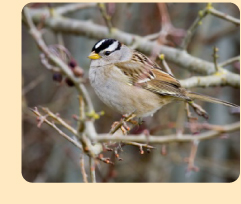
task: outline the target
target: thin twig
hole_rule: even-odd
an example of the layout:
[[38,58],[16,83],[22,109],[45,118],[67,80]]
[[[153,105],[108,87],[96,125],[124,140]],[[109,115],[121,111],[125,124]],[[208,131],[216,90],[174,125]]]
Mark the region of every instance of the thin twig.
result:
[[189,122],[189,127],[190,131],[192,134],[196,134],[197,132],[197,124],[196,126],[197,122],[197,118],[193,117],[191,112],[189,108],[189,104],[190,106],[191,104],[187,102],[185,102],[185,106],[186,104],[185,108],[187,116],[187,118]]
[[203,10],[199,11],[199,15],[194,22],[190,28],[188,29],[187,34],[182,43],[181,48],[185,50],[186,50],[188,45],[190,41],[192,36],[193,36],[194,32],[197,28],[198,26],[202,24],[201,20],[209,14],[209,13],[222,19],[224,19],[233,23],[236,25],[240,25],[240,20],[237,19],[233,17],[223,13],[217,10],[212,7],[211,3],[208,3],[206,8]]
[[[228,177],[232,176],[234,178],[238,178],[238,177],[240,173],[239,168],[240,167],[236,168],[236,165],[232,162],[222,161],[224,162],[218,161],[216,161],[212,159],[204,158],[197,157],[195,160],[198,165],[202,170],[207,170],[212,172],[209,173],[213,173],[215,175],[219,175],[222,177],[225,175],[229,176]],[[171,151],[169,155],[170,160],[171,160],[176,163],[180,163],[183,162],[183,158],[180,154],[180,152],[175,152]],[[220,171],[212,171],[212,168],[217,169]],[[238,165],[239,167],[239,164]]]
[[83,132],[84,130],[84,121],[86,120],[85,109],[84,101],[82,96],[77,97],[79,98],[79,114],[78,125],[78,129],[77,127],[78,132]]
[[149,35],[144,36],[143,38],[147,40],[155,40],[159,37],[160,33],[159,31],[158,33],[154,33]]
[[185,106],[186,114],[188,119],[192,118],[191,113],[189,107],[189,105],[186,101]]
[[49,114],[47,115],[49,116],[55,120],[59,123],[64,127],[74,134],[76,136],[78,136],[78,134],[76,130],[71,126],[67,124],[64,120],[57,115],[52,112],[47,108],[42,107],[42,109],[45,113]]
[[173,25],[170,18],[168,10],[167,5],[166,3],[157,3],[159,11],[161,15],[161,30],[160,30],[158,38],[159,42],[163,43],[168,44],[172,43],[167,38],[168,35],[176,37],[182,37],[185,35],[186,31],[182,29],[176,28]]
[[240,24],[240,20],[235,18],[231,16],[226,14],[219,11],[214,8],[211,8],[207,11],[213,15],[217,17],[228,21],[235,24],[235,25],[239,26]]
[[[43,122],[44,122],[50,126],[54,129],[62,136],[77,147],[81,150],[82,150],[82,146],[78,141],[73,139],[69,136],[66,134],[61,130],[52,122],[51,123],[48,119],[44,118]],[[31,109],[32,112],[37,115],[37,116],[42,118],[43,117],[39,112],[36,107],[35,109]]]
[[57,7],[56,9],[56,13],[57,11],[58,15],[63,15],[69,13],[71,13],[77,11],[81,9],[92,8],[92,7],[96,7],[97,3],[93,3],[95,2],[91,3],[77,3],[67,4],[63,6]]
[[233,33],[237,32],[237,30],[238,30],[236,26],[229,24],[228,25],[220,27],[217,31],[215,28],[215,33],[211,34],[211,33],[202,40],[204,44],[208,45],[213,44],[214,44],[222,38],[222,37],[230,35]]
[[43,81],[45,77],[43,73],[42,75],[40,75],[35,79],[29,83],[29,84],[24,87],[22,91],[22,95],[24,95],[36,87],[39,83]]
[[219,63],[219,66],[224,67],[229,65],[237,61],[240,61],[240,56],[236,56],[236,57],[231,58],[221,63]]
[[86,107],[88,112],[90,113],[95,112],[94,107],[88,92],[85,86],[81,83],[79,83],[76,88],[77,88],[77,89],[79,92],[81,96],[82,94],[85,101],[87,107]]
[[[86,153],[89,157],[96,158],[96,154],[97,156],[103,149],[101,144],[99,143],[92,145],[90,140],[86,136],[84,133],[78,133],[77,131],[70,126],[58,116],[52,113],[52,112],[45,108],[42,109],[48,114],[44,116],[40,113],[39,112],[37,108],[34,109],[31,109],[31,111],[35,113],[41,120],[39,121],[41,122],[40,125],[44,122],[46,123],[55,129],[61,135],[82,150]],[[80,141],[82,145],[79,144],[78,141],[73,139],[61,131],[54,123],[47,120],[47,117],[51,117],[52,118],[58,122],[64,127],[73,133]]]
[[[81,9],[96,7],[97,3],[93,3],[95,2],[91,3],[74,3],[66,4],[56,7],[54,7],[54,11],[58,16],[63,15],[77,11]],[[40,9],[31,9],[34,15],[40,12],[43,12],[43,17],[44,15],[47,19],[49,17],[49,13],[48,8],[42,8]]]
[[85,169],[84,160],[83,155],[81,155],[80,160],[80,167],[83,179],[84,182],[87,183],[88,183],[87,175]]
[[191,26],[187,31],[187,33],[185,37],[182,42],[181,47],[184,50],[186,50],[189,43],[194,33],[198,27],[198,26],[202,24],[202,20],[206,17],[208,13],[206,7],[204,10],[200,10],[198,16],[195,20]]
[[[63,37],[61,32],[55,31],[56,38],[59,45],[64,45]],[[53,3],[48,3],[47,6],[48,4],[49,13],[50,17],[54,17],[55,14],[56,16],[54,8],[52,4]]]
[[165,58],[164,54],[160,54],[159,57],[160,58],[165,69],[167,73],[168,73],[173,76],[173,74],[166,61],[165,62]]
[[194,140],[191,145],[190,155],[188,159],[187,157],[187,161],[188,165],[187,170],[188,172],[193,171],[198,171],[199,169],[194,163],[198,147],[199,142],[198,140]]
[[217,60],[219,56],[217,55],[218,49],[216,46],[214,46],[213,51],[213,57],[214,65],[217,73],[218,72],[220,71]]
[[90,172],[91,181],[92,183],[96,183],[95,167],[95,159],[91,157],[89,157]]
[[79,79],[75,78],[73,73],[65,63],[60,59],[51,53],[43,40],[41,36],[41,34],[36,28],[32,21],[31,16],[29,12],[29,9],[25,6],[23,10],[26,18],[27,23],[30,29],[30,33],[33,37],[38,46],[43,52],[46,56],[48,58],[61,68],[62,70],[65,74],[68,77],[72,80],[74,84],[79,84]]
[[108,180],[112,178],[113,176],[114,178],[115,173],[114,175],[115,164],[114,166],[116,159],[115,161],[116,156],[114,152],[113,151],[110,159],[112,162],[113,160],[113,165],[109,165],[108,167],[108,171],[104,177],[102,177],[102,182],[108,182]]
[[107,14],[105,3],[98,3],[98,6],[103,17],[109,30],[110,35],[112,33],[112,29],[113,27],[111,21],[111,16]]
[[143,144],[135,142],[123,142],[123,143],[135,146],[149,148],[150,149],[154,149],[154,147],[150,145],[146,144]]

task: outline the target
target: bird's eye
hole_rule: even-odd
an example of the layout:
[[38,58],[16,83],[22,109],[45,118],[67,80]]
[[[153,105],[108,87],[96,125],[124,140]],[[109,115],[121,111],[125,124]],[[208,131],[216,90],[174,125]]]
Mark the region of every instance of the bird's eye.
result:
[[104,54],[108,56],[108,54],[109,56],[111,52],[109,51],[105,51],[105,53]]

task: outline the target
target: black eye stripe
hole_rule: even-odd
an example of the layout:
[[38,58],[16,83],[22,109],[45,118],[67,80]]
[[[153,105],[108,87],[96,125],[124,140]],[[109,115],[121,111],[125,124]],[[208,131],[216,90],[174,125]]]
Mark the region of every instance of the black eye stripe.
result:
[[[95,53],[99,53],[100,51],[104,50],[114,43],[114,42],[118,42],[118,45],[116,49],[112,51],[111,52],[115,51],[115,50],[119,50],[121,46],[121,43],[114,39],[103,39],[99,41],[93,46],[92,51],[95,51]],[[99,46],[98,43],[102,42],[100,41],[103,41]]]

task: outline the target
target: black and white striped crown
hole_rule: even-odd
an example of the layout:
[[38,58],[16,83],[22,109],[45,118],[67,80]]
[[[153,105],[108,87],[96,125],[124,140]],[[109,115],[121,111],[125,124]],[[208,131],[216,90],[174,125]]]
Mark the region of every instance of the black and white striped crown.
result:
[[96,52],[94,53],[99,53],[100,51],[105,50],[111,52],[115,51],[120,49],[121,45],[122,44],[118,41],[114,39],[103,39],[99,41],[93,46],[92,51]]

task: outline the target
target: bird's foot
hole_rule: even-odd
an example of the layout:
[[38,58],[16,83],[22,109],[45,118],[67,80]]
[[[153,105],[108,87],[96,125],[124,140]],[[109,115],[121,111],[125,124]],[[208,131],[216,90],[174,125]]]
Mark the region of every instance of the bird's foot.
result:
[[128,115],[123,115],[120,121],[116,121],[112,124],[110,134],[114,134],[118,129],[122,129],[121,130],[125,136],[128,132],[129,132],[131,128],[127,125],[127,122],[129,122],[133,124],[136,124],[136,121],[132,120],[136,115],[133,113],[132,113]]

